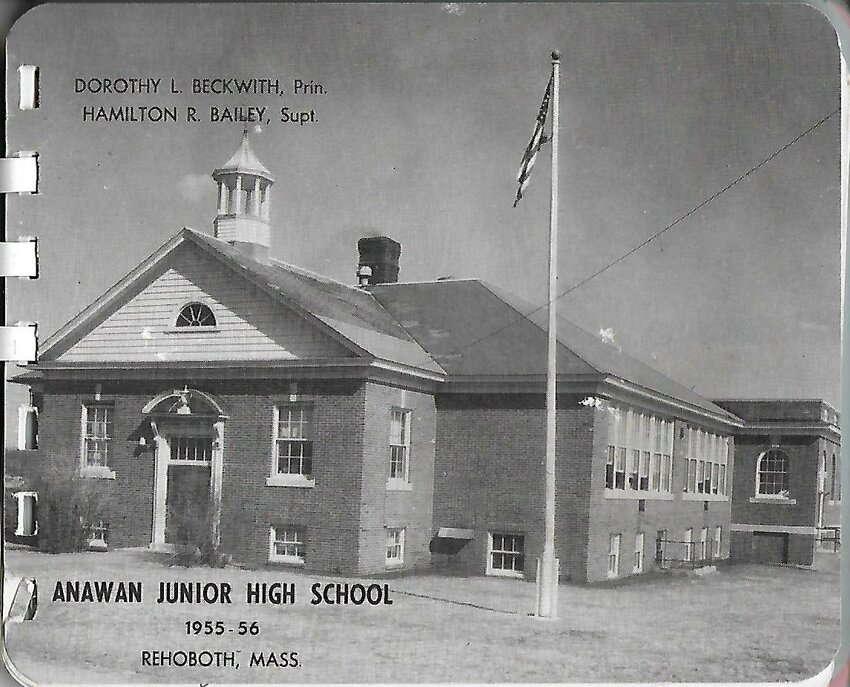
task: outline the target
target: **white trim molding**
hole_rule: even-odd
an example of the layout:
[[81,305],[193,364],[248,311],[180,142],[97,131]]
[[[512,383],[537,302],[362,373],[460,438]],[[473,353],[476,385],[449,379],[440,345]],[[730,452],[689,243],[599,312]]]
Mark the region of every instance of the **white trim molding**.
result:
[[815,535],[817,534],[817,528],[813,526],[770,525],[738,523],[731,523],[730,530],[736,532],[752,532],[781,533]]

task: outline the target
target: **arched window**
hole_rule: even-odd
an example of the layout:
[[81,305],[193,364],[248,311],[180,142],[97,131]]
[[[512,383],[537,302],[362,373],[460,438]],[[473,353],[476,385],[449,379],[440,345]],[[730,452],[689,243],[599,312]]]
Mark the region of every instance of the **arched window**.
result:
[[761,454],[757,462],[756,471],[756,495],[767,496],[788,496],[788,478],[789,460],[787,454],[778,449],[771,449]]
[[216,320],[212,311],[207,305],[196,302],[188,304],[181,309],[176,321],[176,327],[212,327],[216,326]]

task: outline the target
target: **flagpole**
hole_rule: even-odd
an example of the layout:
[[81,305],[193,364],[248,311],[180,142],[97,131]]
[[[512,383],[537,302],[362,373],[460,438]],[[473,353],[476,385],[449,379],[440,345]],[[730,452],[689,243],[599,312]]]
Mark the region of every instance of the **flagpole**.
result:
[[557,352],[556,311],[557,285],[558,180],[559,94],[560,52],[552,51],[552,126],[550,219],[549,240],[548,325],[548,345],[546,391],[546,447],[545,520],[544,543],[542,558],[538,564],[537,585],[537,616],[543,618],[557,618],[558,576],[559,562],[555,555],[555,481],[556,417],[556,356]]
[[840,341],[843,342],[844,306],[846,275],[846,251],[848,224],[848,192],[850,192],[850,179],[847,174],[850,169],[850,91],[850,76],[845,58],[841,50],[841,44],[839,39],[840,63],[840,104],[841,108],[840,121],[840,198],[841,202],[840,213]]

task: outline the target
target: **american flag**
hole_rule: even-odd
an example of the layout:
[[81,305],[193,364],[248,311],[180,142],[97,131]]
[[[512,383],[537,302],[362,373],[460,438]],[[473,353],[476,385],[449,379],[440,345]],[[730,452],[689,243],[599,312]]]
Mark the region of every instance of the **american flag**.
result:
[[541,105],[532,137],[523,155],[517,179],[519,184],[513,206],[515,207],[522,197],[529,182],[530,175],[540,148],[550,140],[544,133],[545,124],[548,112],[550,98],[554,77],[550,77]]

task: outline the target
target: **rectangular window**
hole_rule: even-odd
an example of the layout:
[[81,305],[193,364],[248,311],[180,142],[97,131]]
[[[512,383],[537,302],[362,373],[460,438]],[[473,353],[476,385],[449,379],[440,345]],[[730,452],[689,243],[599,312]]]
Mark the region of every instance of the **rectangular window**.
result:
[[518,577],[522,577],[524,569],[524,536],[507,533],[490,533],[489,537],[488,574]]
[[650,490],[655,491],[662,490],[661,479],[662,455],[659,453],[653,453],[650,464]]
[[38,411],[36,407],[24,405],[18,408],[18,450],[36,450],[38,447]]
[[694,552],[693,547],[693,528],[689,528],[685,531],[685,535],[684,546],[685,547],[684,554],[684,560],[689,562],[693,561],[693,556]]
[[405,528],[391,528],[387,530],[386,555],[386,564],[390,566],[403,564],[404,560],[404,552]]
[[169,438],[171,460],[183,462],[201,462],[206,463],[212,460],[213,439],[209,437],[173,436]]
[[410,425],[411,411],[398,409],[391,412],[390,433],[390,456],[389,479],[407,482],[409,478]]
[[101,520],[96,524],[89,527],[89,537],[87,543],[89,549],[102,550],[106,550],[108,545],[108,524]]
[[621,535],[619,534],[611,534],[609,541],[608,570],[606,575],[610,578],[614,578],[618,576],[619,568],[619,554]]
[[708,559],[708,529],[704,526],[701,531],[700,546],[700,560],[704,561]]
[[722,527],[718,525],[715,529],[715,536],[713,544],[713,550],[715,558],[720,558],[721,554],[721,545]]
[[88,405],[83,407],[84,419],[84,444],[83,449],[84,467],[98,467],[107,468],[109,464],[109,449],[112,436],[112,407],[97,405]]
[[34,536],[38,533],[37,506],[38,497],[36,492],[17,492],[13,495],[17,503],[17,522],[15,531],[15,535],[20,536]]
[[726,496],[725,480],[726,476],[726,462],[728,458],[728,438],[700,430],[689,428],[688,433],[688,475],[684,491],[689,493]]
[[644,533],[641,532],[636,535],[635,542],[635,546],[633,564],[633,573],[641,573],[643,569],[644,549]]
[[627,470],[629,478],[629,488],[633,490],[637,490],[638,486],[639,465],[640,457],[640,450],[634,449],[629,452],[629,461]]
[[276,414],[274,442],[275,446],[274,467],[274,475],[299,475],[307,479],[312,479],[313,427],[313,416],[312,407],[307,405],[287,405],[276,407]]
[[830,499],[834,501],[838,499],[835,498],[836,491],[836,488],[835,488],[837,476],[836,471],[837,467],[836,462],[836,456],[833,452],[831,462],[830,485]]
[[685,487],[685,491],[693,493],[696,491],[696,477],[697,461],[694,459],[688,459],[688,468],[687,481]]
[[668,492],[672,492],[672,474],[673,468],[672,459],[672,455],[668,454],[663,454],[662,473],[662,490]]
[[622,447],[617,448],[615,467],[615,489],[625,489],[626,461],[626,449]]
[[281,562],[299,565],[303,565],[305,561],[305,534],[302,528],[292,525],[272,526],[270,530],[270,547],[269,560],[275,562]]
[[644,492],[671,492],[672,459],[671,454],[673,423],[635,409],[612,406],[608,432],[608,440],[606,458],[605,484],[607,489],[628,490]]
[[650,452],[646,451],[641,452],[639,470],[639,489],[646,492],[649,488],[649,474]]
[[665,528],[657,531],[656,538],[656,545],[655,560],[659,565],[663,565],[663,563],[666,559],[666,544],[668,536],[668,532]]

